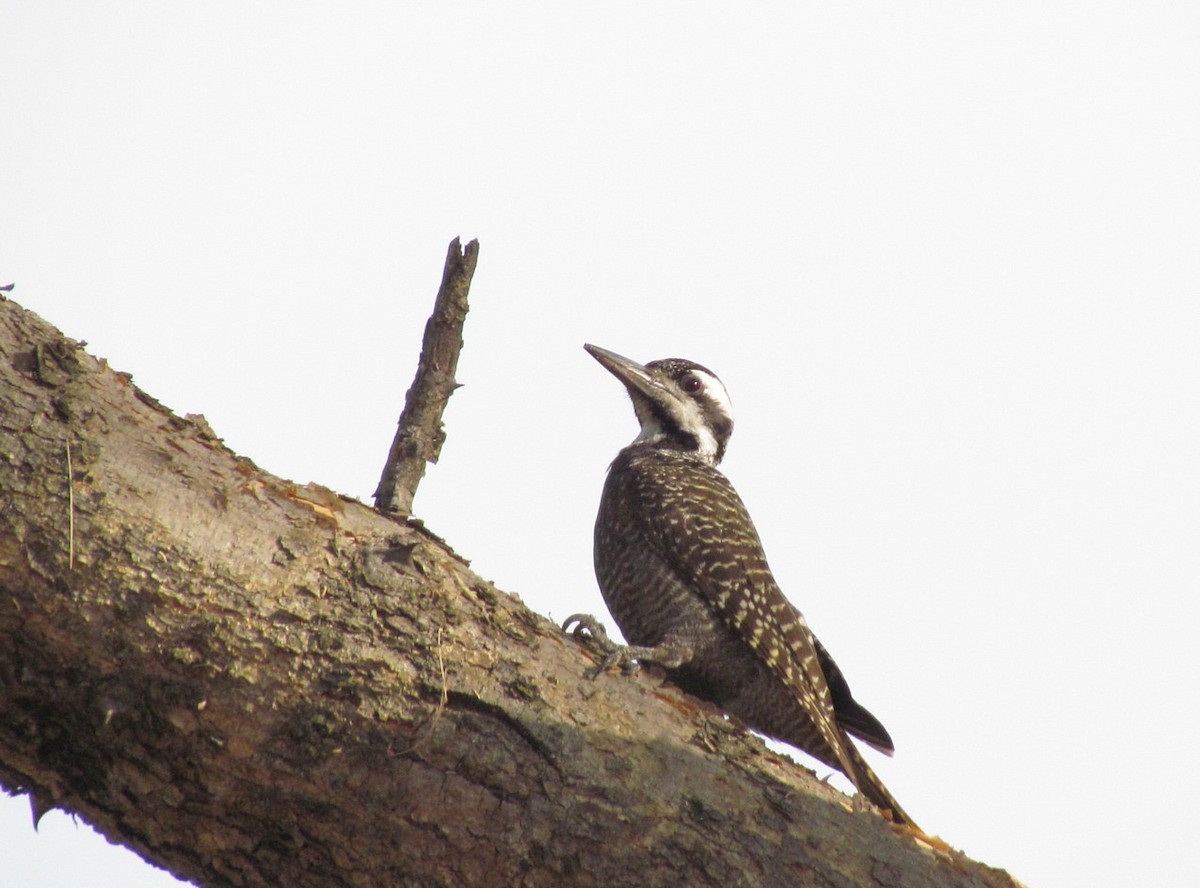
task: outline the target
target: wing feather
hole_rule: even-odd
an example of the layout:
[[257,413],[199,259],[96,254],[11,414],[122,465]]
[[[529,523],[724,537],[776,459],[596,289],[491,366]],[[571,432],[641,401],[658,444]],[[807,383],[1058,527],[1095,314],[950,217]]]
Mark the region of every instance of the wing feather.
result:
[[847,748],[848,742],[837,724],[831,692],[819,660],[818,644],[801,613],[786,599],[772,575],[758,534],[740,496],[720,471],[685,456],[655,456],[681,462],[672,472],[636,471],[633,492],[639,502],[633,511],[658,554],[669,563],[689,587],[699,591],[710,608],[735,631],[796,697],[853,783],[858,784],[858,771]]

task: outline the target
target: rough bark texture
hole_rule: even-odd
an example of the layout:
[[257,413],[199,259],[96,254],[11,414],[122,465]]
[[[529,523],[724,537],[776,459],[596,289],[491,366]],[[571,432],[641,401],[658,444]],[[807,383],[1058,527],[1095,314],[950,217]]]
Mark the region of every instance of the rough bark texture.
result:
[[143,857],[203,886],[751,886],[1010,886],[1005,874],[924,845],[872,812],[853,811],[848,799],[652,676],[581,678],[588,659],[556,627],[477,576],[437,537],[312,484],[303,488],[273,476],[226,449],[201,420],[179,418],[33,314],[0,300],[0,786],[76,813]]
[[405,403],[375,496],[377,509],[403,516],[410,515],[417,486],[424,475],[427,463],[436,463],[445,439],[442,416],[450,396],[458,386],[455,377],[458,358],[463,345],[463,327],[468,310],[468,293],[478,258],[478,240],[471,240],[464,251],[456,237],[450,244],[433,312],[426,324],[418,368],[413,382],[406,395]]

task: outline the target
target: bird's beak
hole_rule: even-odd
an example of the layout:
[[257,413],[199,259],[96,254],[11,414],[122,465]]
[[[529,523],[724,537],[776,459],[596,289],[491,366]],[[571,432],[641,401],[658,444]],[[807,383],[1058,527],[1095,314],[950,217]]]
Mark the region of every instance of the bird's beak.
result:
[[616,353],[591,344],[584,344],[585,350],[623,383],[632,395],[640,395],[655,401],[660,401],[669,393],[650,373],[644,365]]

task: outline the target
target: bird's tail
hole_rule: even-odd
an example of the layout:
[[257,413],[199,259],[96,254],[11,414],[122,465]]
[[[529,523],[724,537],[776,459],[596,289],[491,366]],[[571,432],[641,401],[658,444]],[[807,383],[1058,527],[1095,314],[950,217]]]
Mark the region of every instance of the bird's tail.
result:
[[875,773],[850,740],[846,738],[845,742],[846,750],[856,772],[856,775],[849,775],[861,794],[877,807],[889,814],[894,823],[905,825],[920,832],[920,829],[901,807],[880,779]]

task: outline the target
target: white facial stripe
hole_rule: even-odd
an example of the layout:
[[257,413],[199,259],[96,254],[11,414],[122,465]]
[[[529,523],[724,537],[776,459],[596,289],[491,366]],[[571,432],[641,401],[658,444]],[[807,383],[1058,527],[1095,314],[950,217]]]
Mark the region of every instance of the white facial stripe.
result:
[[703,382],[705,392],[732,424],[733,420],[733,410],[731,400],[725,387],[721,381],[711,374],[696,369],[693,374]]
[[699,453],[709,462],[714,461],[718,449],[718,445],[715,437],[704,420],[699,404],[690,397],[674,405],[682,412],[679,418],[679,424],[681,428],[694,436],[697,440]]
[[[686,396],[672,404],[672,409],[678,411],[677,421],[680,428],[693,435],[697,441],[699,455],[711,464],[715,464],[720,447],[719,443],[704,415],[701,405],[695,398]],[[732,423],[732,405],[727,392],[720,380],[708,373],[698,370],[692,370],[693,375],[703,384],[703,399],[714,403],[719,411]],[[661,430],[653,430],[661,435]],[[644,437],[648,430],[643,429]]]
[[713,374],[697,369],[692,369],[688,372],[702,384],[701,392],[689,394],[667,379],[658,384],[676,390],[672,395],[665,391],[654,397],[630,391],[641,428],[634,443],[657,442],[667,437],[668,433],[655,410],[668,410],[671,414],[666,426],[692,437],[696,443],[696,454],[713,466],[719,461],[722,448],[713,427],[714,413],[719,415],[724,421],[717,420],[716,425],[725,438],[733,423],[732,404],[724,385]]

